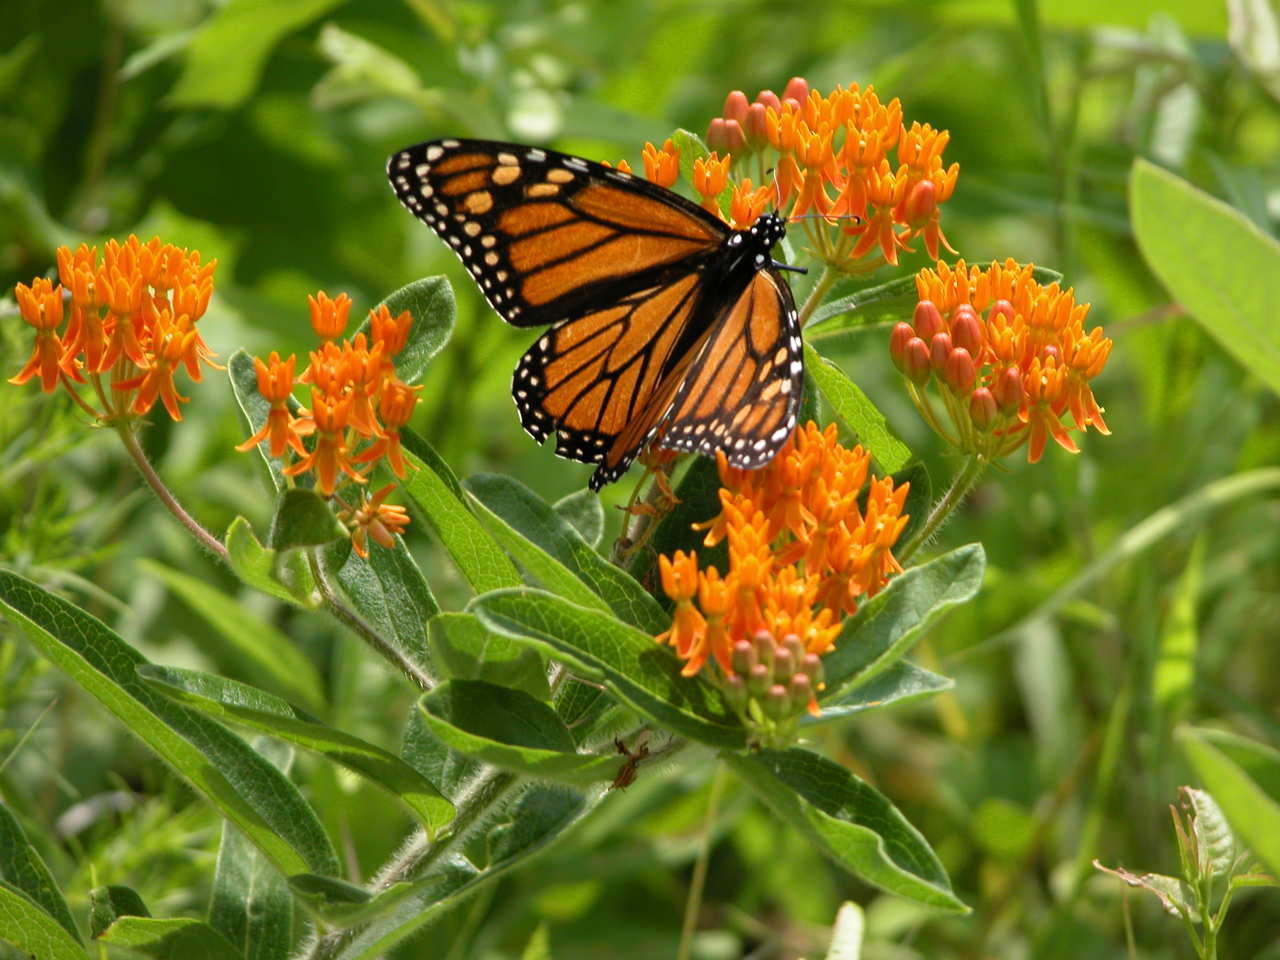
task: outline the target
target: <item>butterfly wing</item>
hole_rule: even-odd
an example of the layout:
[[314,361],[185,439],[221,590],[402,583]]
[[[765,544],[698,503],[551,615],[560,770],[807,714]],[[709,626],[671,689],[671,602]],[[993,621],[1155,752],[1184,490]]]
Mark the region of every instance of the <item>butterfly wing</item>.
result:
[[803,387],[803,346],[794,301],[788,285],[775,268],[759,270],[744,292],[725,312],[701,348],[662,422],[661,447],[711,455],[722,449],[733,466],[752,470],[770,462],[795,426]]
[[730,232],[724,224],[686,199],[624,172],[553,151],[491,141],[448,139],[419,144],[395,153],[388,161],[388,177],[401,203],[448,242],[470,272],[497,313],[514,326],[537,326],[591,313],[687,271],[690,263],[712,255]]

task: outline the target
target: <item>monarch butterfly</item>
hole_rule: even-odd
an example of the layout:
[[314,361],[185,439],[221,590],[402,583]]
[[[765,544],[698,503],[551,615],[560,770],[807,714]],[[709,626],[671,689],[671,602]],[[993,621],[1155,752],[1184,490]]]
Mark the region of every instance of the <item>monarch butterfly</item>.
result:
[[513,394],[524,429],[540,443],[554,431],[558,456],[598,465],[589,482],[593,491],[617,479],[651,438],[663,448],[711,455],[721,449],[734,467],[755,469],[769,462],[795,427],[803,383],[802,341],[793,296],[770,252],[786,231],[781,217],[766,212],[748,230],[735,230],[698,206],[665,188],[604,165],[540,148],[480,140],[444,139],[409,146],[388,158],[388,178],[401,203],[453,248],[497,313],[517,327],[551,325],[520,359],[513,376]]

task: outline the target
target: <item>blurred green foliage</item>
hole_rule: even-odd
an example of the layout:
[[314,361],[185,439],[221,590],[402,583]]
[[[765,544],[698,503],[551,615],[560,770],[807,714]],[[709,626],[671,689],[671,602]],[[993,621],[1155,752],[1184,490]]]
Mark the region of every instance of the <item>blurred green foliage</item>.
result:
[[[614,162],[681,125],[701,132],[729,89],[779,88],[794,74],[821,88],[858,81],[903,100],[905,117],[948,129],[962,177],[943,218],[948,238],[971,262],[1010,256],[1059,269],[1117,345],[1096,390],[1114,435],[1088,437],[1083,453],[991,473],[941,536],[947,545],[981,540],[991,561],[983,593],[932,630],[920,663],[956,678],[955,691],[816,733],[825,752],[882,789],[934,844],[972,916],[943,918],[853,883],[735,786],[723,800],[702,917],[701,957],[819,955],[841,900],[864,905],[869,957],[1188,957],[1179,927],[1089,867],[1092,857],[1176,874],[1177,854],[1164,813],[1177,785],[1196,781],[1171,738],[1184,719],[1279,743],[1280,504],[1256,493],[1175,516],[1169,535],[1110,564],[1109,554],[1139,523],[1217,479],[1280,461],[1277,397],[1189,318],[1142,261],[1131,232],[1126,187],[1133,158],[1144,156],[1224,200],[1271,236],[1280,214],[1280,108],[1269,4],[1199,0],[680,3],[676,0],[286,2],[9,0],[0,45],[0,290],[50,270],[56,244],[152,233],[220,260],[213,306],[200,328],[218,354],[305,348],[307,292],[348,290],[360,311],[416,277],[445,272],[460,303],[454,340],[431,364],[415,425],[460,475],[498,469],[552,500],[582,488],[589,468],[560,461],[522,435],[508,393],[510,371],[529,337],[498,322],[444,246],[396,204],[382,173],[387,154],[408,143],[451,134],[539,142]],[[0,563],[63,591],[161,662],[257,681],[248,661],[139,564],[146,557],[222,588],[296,640],[321,673],[328,722],[393,749],[413,702],[381,663],[325,619],[238,589],[142,492],[111,440],[88,430],[65,398],[43,399],[30,385],[0,403]],[[110,718],[6,628],[0,635],[0,789],[85,922],[90,888],[119,882],[139,891],[155,916],[204,913],[218,838],[217,819]],[[518,957],[537,930],[555,957],[671,956],[708,790],[709,761],[650,771],[538,866],[491,886],[396,952],[395,957]],[[232,453],[243,432],[224,378],[196,385],[182,425],[158,420],[145,438],[166,479],[214,530],[243,513],[264,530],[273,503],[255,460]],[[410,821],[394,800],[306,755],[294,770],[355,878],[382,863]],[[848,335],[835,355],[942,484],[953,467],[905,401],[881,331]],[[1244,891],[1221,935],[1223,956],[1280,958],[1280,907],[1270,891]],[[444,607],[457,609],[466,591],[419,525],[410,541]],[[0,357],[15,370],[28,341],[10,300],[0,301]],[[1101,562],[1106,573],[1081,591],[1063,592],[1082,568]]]

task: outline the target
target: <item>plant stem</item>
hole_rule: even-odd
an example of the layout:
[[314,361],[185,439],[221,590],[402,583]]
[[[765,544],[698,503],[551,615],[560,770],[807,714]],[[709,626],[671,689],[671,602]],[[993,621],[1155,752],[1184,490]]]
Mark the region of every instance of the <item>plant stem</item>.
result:
[[695,863],[687,900],[677,960],[690,960],[693,938],[700,912],[713,834],[718,812],[718,807],[726,783],[726,772],[724,764],[717,761],[710,789],[699,851]]
[[137,421],[117,422],[115,428],[136,467],[161,502],[198,542],[221,560],[227,563],[228,555],[226,547],[187,512],[168,489],[153,467],[141,447],[135,426]]
[[329,612],[359,636],[377,653],[398,669],[424,693],[436,687],[436,679],[425,665],[419,662],[386,638],[357,612],[346,604],[328,577],[321,564],[316,549],[308,550],[308,558],[311,571]]
[[951,513],[964,499],[972,489],[985,470],[987,462],[984,458],[975,456],[969,458],[962,469],[957,473],[943,498],[936,503],[923,525],[900,551],[895,551],[896,558],[901,562],[905,562],[916,550],[933,536]]
[[803,328],[813,313],[821,303],[823,298],[837,278],[837,272],[829,264],[824,266],[823,271],[814,286],[810,291],[798,313],[798,325]]

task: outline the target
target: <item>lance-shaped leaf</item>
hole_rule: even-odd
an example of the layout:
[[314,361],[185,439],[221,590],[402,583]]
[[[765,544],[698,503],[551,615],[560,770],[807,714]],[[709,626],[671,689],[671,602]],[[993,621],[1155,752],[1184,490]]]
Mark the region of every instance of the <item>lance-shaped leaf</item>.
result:
[[249,522],[244,517],[237,517],[230,525],[224,539],[228,554],[227,561],[230,568],[244,583],[269,595],[303,608],[315,608],[322,602],[302,554],[294,550],[281,561],[276,551],[263,547],[254,534]]
[[888,473],[894,473],[904,468],[913,458],[911,451],[893,432],[884,417],[861,389],[833,362],[822,357],[813,347],[805,344],[805,365],[834,412],[873,456],[881,471]]
[[29,841],[19,822],[8,806],[0,803],[0,878],[14,889],[28,897],[58,923],[78,942],[80,937],[67,904],[43,859]]
[[[228,359],[227,370],[233,394],[247,424],[246,437],[255,435],[266,421],[270,408],[270,402],[259,392],[255,367],[253,359],[245,350],[239,349]],[[269,439],[264,439],[255,446],[266,467],[277,492],[282,491],[287,487],[280,460],[271,457]]]
[[604,510],[598,495],[590,489],[583,489],[567,495],[556,502],[552,507],[560,517],[568,522],[591,547],[598,548],[603,535],[605,523]]
[[300,874],[288,878],[288,886],[307,910],[323,920],[326,926],[348,927],[385,912],[400,899],[411,892],[411,883],[397,882],[380,891],[376,896],[364,888],[332,877],[324,877],[311,874]]
[[540,653],[517,641],[489,630],[472,613],[446,612],[437,615],[430,622],[433,655],[451,678],[482,681],[521,690],[541,700],[550,698],[545,661]]
[[[453,332],[456,314],[456,304],[452,289],[444,276],[432,276],[413,281],[390,294],[379,306],[386,306],[394,318],[407,309],[414,319],[406,344],[394,359],[397,377],[409,384],[417,383],[425,372],[429,361],[445,346]],[[357,331],[369,337],[371,325],[367,316]]]
[[453,806],[431,783],[397,756],[347,733],[328,726],[276,697],[247,685],[191,670],[157,666],[139,668],[139,674],[156,690],[166,696],[218,719],[271,735],[324,756],[359,774],[399,799],[433,832],[453,818]]
[[309,709],[320,710],[325,701],[323,680],[309,659],[297,650],[290,639],[267,620],[256,615],[245,605],[205,581],[177,571],[156,562],[144,559],[139,562],[145,570],[163,582],[167,588],[183,600],[222,638],[232,658],[241,664],[252,674],[284,696],[297,701]]
[[403,488],[423,512],[434,532],[465,578],[478,593],[521,584],[520,574],[507,556],[476,518],[466,501],[466,496],[452,471],[427,442],[408,429],[402,429],[401,437],[407,460],[414,467],[403,482]]
[[207,923],[189,918],[150,918],[128,916],[119,918],[98,937],[99,942],[127,948],[133,951],[160,960],[246,960],[226,938]]
[[551,594],[528,588],[487,593],[473,601],[472,609],[487,626],[507,636],[526,639],[578,671],[603,681],[615,694],[639,712],[686,737],[717,746],[739,748],[745,745],[745,731],[725,704],[719,690],[700,677],[681,677],[682,665],[670,650],[655,643],[654,638],[606,613],[580,607]]
[[322,545],[347,536],[347,532],[324,499],[313,491],[294,488],[286,490],[279,498],[268,536],[268,547],[279,552],[297,548]]
[[63,926],[27,895],[7,882],[0,880],[0,941],[7,941],[27,955],[44,960],[84,960],[85,952],[77,937],[73,937]]
[[105,625],[67,601],[8,571],[0,571],[0,611],[22,630],[41,653],[102,704],[230,820],[236,823],[282,872],[338,873],[337,857],[314,812],[284,775],[227,728],[156,693],[136,675],[137,668],[149,662]]
[[810,839],[820,850],[849,872],[886,891],[952,912],[967,912],[967,908],[953,893],[946,872],[924,838],[883,795],[839,765],[807,750],[793,749],[782,751],[765,750],[755,755],[722,754],[724,760],[780,817]]
[[442,684],[425,695],[419,704],[429,728],[438,739],[455,750],[502,768],[540,778],[579,784],[611,780],[616,775],[620,762],[617,756],[578,754],[572,734],[551,707],[521,691],[477,681],[453,680]]
[[842,695],[822,700],[820,715],[816,717],[804,716],[800,722],[806,727],[841,720],[856,713],[922,698],[953,688],[954,680],[934,673],[901,659],[864,684],[860,684]]
[[949,608],[972,597],[981,585],[986,557],[980,544],[970,544],[956,549],[925,564],[911,568],[895,578],[875,597],[865,603],[854,617],[846,621],[836,642],[836,649],[824,658],[829,697],[835,699],[870,681],[906,654],[924,630]]
[[[509,477],[489,474],[469,477],[465,485],[472,495],[510,528],[545,552],[584,584],[623,620],[647,632],[657,633],[669,627],[669,618],[655,599],[627,573],[603,558],[548,504],[519,482]],[[524,562],[524,553],[518,553],[508,544],[508,549]],[[568,599],[583,602],[566,593]]]

